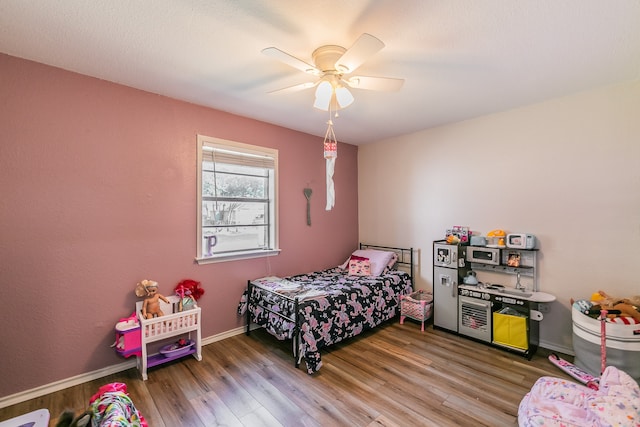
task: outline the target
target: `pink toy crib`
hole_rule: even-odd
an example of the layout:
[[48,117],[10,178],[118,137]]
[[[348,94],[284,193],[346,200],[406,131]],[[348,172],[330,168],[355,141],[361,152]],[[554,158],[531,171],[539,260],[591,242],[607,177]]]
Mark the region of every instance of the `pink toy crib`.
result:
[[417,321],[421,322],[421,331],[424,331],[424,322],[430,318],[432,309],[433,295],[420,290],[408,295],[400,295],[400,302],[401,309],[400,318],[400,324],[403,324],[406,317],[408,317]]
[[136,353],[138,370],[140,370],[143,380],[147,380],[147,368],[168,362],[177,357],[181,357],[185,354],[181,353],[177,356],[168,357],[163,353],[149,354],[149,344],[162,340],[187,334],[190,340],[194,339],[194,344],[186,354],[193,354],[198,361],[202,360],[201,349],[201,308],[194,304],[192,309],[184,311],[178,311],[179,296],[171,295],[167,297],[171,304],[160,301],[161,309],[166,315],[146,320],[142,315],[142,301],[136,302],[136,311],[140,328],[140,350]]

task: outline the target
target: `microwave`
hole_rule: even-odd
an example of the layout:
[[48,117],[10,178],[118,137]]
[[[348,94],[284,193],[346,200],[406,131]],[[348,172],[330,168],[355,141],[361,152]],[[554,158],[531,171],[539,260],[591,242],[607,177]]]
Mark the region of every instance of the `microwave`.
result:
[[468,262],[476,263],[480,263],[494,265],[500,265],[500,248],[480,247],[472,247],[467,248],[466,258]]
[[534,235],[521,233],[513,233],[506,236],[506,245],[508,248],[521,249],[534,249],[536,244],[536,239]]

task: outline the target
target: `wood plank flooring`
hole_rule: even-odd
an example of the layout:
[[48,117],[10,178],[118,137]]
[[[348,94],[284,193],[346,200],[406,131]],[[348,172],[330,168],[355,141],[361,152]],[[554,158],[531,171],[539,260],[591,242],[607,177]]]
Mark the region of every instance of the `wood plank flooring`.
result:
[[541,349],[531,360],[429,327],[422,333],[417,323],[408,321],[402,326],[395,320],[355,338],[322,351],[323,367],[314,375],[307,375],[303,362],[300,369],[294,368],[290,350],[291,342],[279,342],[262,330],[253,331],[250,336],[238,335],[203,347],[203,360],[199,362],[191,357],[150,369],[148,381],[141,381],[137,370],[133,369],[0,409],[0,421],[41,408],[48,408],[52,417],[50,425],[54,426],[59,414],[66,408],[79,412],[85,410],[90,398],[101,385],[112,382],[125,382],[133,401],[152,427],[197,426],[363,426],[374,427],[427,426],[517,426],[517,409],[522,398],[540,376],[550,375],[571,379],[546,360],[547,352]]

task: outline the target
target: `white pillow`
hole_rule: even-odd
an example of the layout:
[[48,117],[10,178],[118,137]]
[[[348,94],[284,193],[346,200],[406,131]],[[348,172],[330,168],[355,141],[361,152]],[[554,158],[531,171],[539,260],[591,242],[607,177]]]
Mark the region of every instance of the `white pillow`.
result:
[[[364,250],[357,250],[352,253],[352,255],[360,257],[368,258],[370,260],[371,272],[371,276],[379,276],[383,274],[384,270],[392,259],[394,252],[388,251],[383,251],[371,249],[366,249]],[[343,269],[347,268],[349,263],[350,257],[340,267]]]

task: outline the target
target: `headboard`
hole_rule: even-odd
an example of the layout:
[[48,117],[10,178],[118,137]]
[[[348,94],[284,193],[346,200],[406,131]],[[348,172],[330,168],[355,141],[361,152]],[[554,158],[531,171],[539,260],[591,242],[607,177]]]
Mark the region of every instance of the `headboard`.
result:
[[412,282],[413,284],[414,272],[414,263],[413,248],[404,248],[392,247],[368,244],[360,243],[360,249],[371,249],[395,252],[398,256],[398,260],[397,265],[409,273]]

